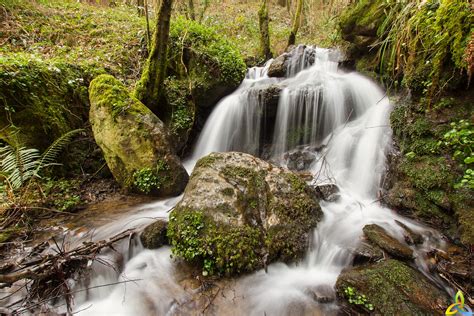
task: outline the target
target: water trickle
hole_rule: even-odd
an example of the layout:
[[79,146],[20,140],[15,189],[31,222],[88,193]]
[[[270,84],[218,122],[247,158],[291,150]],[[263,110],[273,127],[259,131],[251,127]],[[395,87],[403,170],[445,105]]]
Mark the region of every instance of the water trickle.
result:
[[[232,289],[233,299],[216,299],[218,314],[285,315],[317,310],[324,314],[337,314],[337,305],[331,302],[335,296],[333,288],[339,273],[353,261],[352,251],[360,242],[364,225],[374,223],[381,225],[396,238],[403,240],[402,228],[395,223],[397,219],[416,232],[437,234],[432,231],[398,215],[378,202],[378,192],[385,169],[385,155],[390,146],[391,132],[388,121],[391,105],[379,87],[368,79],[355,73],[343,73],[337,69],[337,52],[318,48],[298,47],[299,54],[294,53],[288,67],[288,79],[282,80],[266,77],[268,65],[250,69],[238,90],[218,104],[209,118],[196,145],[194,153],[186,164],[190,172],[197,159],[212,151],[242,151],[256,155],[262,152],[262,122],[265,118],[266,104],[261,92],[277,84],[281,89],[272,144],[272,160],[282,165],[288,164],[287,151],[303,150],[317,157],[309,168],[314,176],[313,184],[334,183],[339,187],[339,199],[334,202],[320,202],[325,216],[313,233],[313,241],[304,260],[297,264],[276,263],[269,266],[268,273],[261,271],[236,279]],[[108,288],[108,293],[90,290],[87,297],[77,298],[78,310],[84,310],[81,314],[99,315],[107,313],[117,315],[156,314],[180,314],[183,309],[193,305],[191,292],[180,283],[179,270],[170,257],[170,249],[166,247],[157,250],[142,250],[127,262],[120,275],[108,276],[96,270],[95,284],[135,280]],[[140,214],[144,217],[157,216],[146,212],[131,215],[110,226],[108,232],[138,219]],[[180,198],[155,203],[156,214],[163,216]],[[423,270],[420,249],[416,249],[418,266]],[[314,297],[324,297],[325,303],[319,303]],[[430,246],[427,238],[421,248]]]

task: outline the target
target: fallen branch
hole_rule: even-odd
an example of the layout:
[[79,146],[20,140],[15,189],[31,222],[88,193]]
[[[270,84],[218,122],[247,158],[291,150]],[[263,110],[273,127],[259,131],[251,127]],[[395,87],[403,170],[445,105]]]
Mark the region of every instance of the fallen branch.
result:
[[[58,253],[45,255],[37,259],[21,264],[19,269],[8,274],[0,275],[0,288],[7,287],[18,281],[25,279],[36,280],[43,280],[55,275],[59,271],[64,270],[62,268],[82,262],[86,262],[89,260],[93,260],[98,253],[104,248],[111,247],[113,243],[128,237],[134,234],[134,230],[127,230],[107,240],[103,240],[96,242],[85,242],[80,246],[69,251],[58,249]],[[60,247],[56,244],[58,248]]]

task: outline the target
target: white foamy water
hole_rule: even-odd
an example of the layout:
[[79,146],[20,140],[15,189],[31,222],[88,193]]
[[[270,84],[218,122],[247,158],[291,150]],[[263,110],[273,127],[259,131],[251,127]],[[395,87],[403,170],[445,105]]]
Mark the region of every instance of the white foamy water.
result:
[[[317,156],[310,168],[316,183],[334,183],[340,188],[340,198],[335,202],[320,202],[325,215],[313,233],[313,239],[305,258],[301,262],[289,265],[280,263],[270,265],[267,272],[261,271],[239,278],[233,286],[233,298],[219,299],[216,314],[252,315],[335,314],[338,306],[330,300],[335,296],[333,288],[341,270],[350,265],[353,259],[352,250],[361,243],[362,229],[366,224],[377,223],[403,242],[402,230],[394,221],[399,220],[416,232],[437,236],[435,232],[402,217],[380,204],[378,194],[385,169],[385,155],[390,148],[391,130],[389,126],[390,103],[380,88],[368,78],[355,73],[345,73],[338,70],[336,52],[324,49],[305,47],[301,59],[292,60],[288,67],[288,79],[282,80],[266,77],[267,67],[251,68],[239,89],[218,104],[209,118],[186,165],[190,173],[197,159],[213,151],[241,151],[258,155],[262,146],[260,134],[264,106],[259,91],[275,84],[283,86],[279,101],[271,152],[273,161],[286,166],[285,153],[301,147]],[[166,247],[156,250],[145,250],[137,244],[121,261],[125,264],[114,271],[96,267],[90,284],[77,285],[77,289],[121,282],[116,285],[93,289],[76,294],[76,309],[80,315],[182,315],[184,308],[192,307],[192,292],[180,284],[179,269],[170,257],[170,249]],[[119,232],[125,228],[144,225],[157,217],[167,217],[167,211],[179,201],[178,197],[142,207],[144,211],[125,217],[97,230],[102,238]],[[426,238],[425,243],[414,250],[420,257],[422,249],[431,246],[439,240]],[[113,253],[106,253],[103,258],[110,261],[117,261]],[[315,296],[327,298],[326,303],[315,300]],[[124,241],[121,253],[126,253],[128,245]],[[416,262],[424,270],[421,257]]]

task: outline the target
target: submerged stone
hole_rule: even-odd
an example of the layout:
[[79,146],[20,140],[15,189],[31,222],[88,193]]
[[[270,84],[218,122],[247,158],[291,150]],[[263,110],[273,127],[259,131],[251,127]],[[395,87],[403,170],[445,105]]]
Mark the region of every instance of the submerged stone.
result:
[[92,81],[89,90],[91,104],[90,113],[90,120],[95,140],[104,153],[105,160],[114,177],[121,186],[139,193],[161,196],[177,195],[183,191],[188,179],[188,174],[173,151],[168,139],[167,131],[164,125],[150,110],[134,97],[130,96],[126,88],[120,81],[109,75],[101,75]]
[[447,295],[434,285],[419,272],[399,261],[395,260],[388,260],[371,265],[352,268],[342,272],[338,278],[336,285],[337,296],[349,303],[348,305],[354,313],[366,313],[371,312],[377,315],[441,315],[446,309],[449,304]]
[[276,260],[287,262],[296,260],[305,254],[311,232],[323,215],[313,190],[302,180],[289,170],[278,167],[245,153],[229,152],[231,153],[212,153],[197,162],[182,200],[171,213],[168,231],[174,254],[202,267],[205,274],[224,274],[229,275],[252,271],[261,268]]

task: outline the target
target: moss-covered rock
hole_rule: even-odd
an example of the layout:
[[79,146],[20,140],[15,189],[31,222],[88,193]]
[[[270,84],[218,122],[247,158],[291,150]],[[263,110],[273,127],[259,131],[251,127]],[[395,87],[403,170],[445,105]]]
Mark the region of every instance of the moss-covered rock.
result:
[[139,101],[130,95],[122,83],[110,75],[102,75],[92,80],[89,91],[91,105],[90,114],[90,120],[95,140],[102,150],[107,163],[116,180],[124,187],[140,193],[151,194],[161,196],[176,195],[182,192],[188,180],[188,175],[173,151],[169,141],[167,131],[163,123],[146,107]]
[[90,80],[90,73],[79,66],[60,62],[46,62],[28,54],[19,53],[0,56],[0,128],[4,134],[6,126],[13,125],[20,130],[19,137],[21,142],[29,146],[40,149],[45,149],[56,139],[65,133],[73,129],[82,127],[87,118],[89,102],[87,92],[87,87]]
[[449,300],[446,294],[430,283],[430,281],[419,272],[399,261],[395,260],[388,260],[371,265],[352,268],[342,272],[338,278],[336,285],[337,296],[346,301],[354,313],[368,312],[372,312],[377,315],[442,315],[449,304]]
[[159,220],[146,227],[140,235],[140,239],[144,247],[148,249],[155,249],[168,244],[167,231],[167,222],[164,220]]
[[370,242],[384,250],[392,256],[398,258],[408,260],[413,260],[413,250],[407,246],[403,244],[393,237],[389,235],[385,229],[378,225],[374,224],[369,224],[371,225],[367,225],[363,228],[363,232]]
[[428,112],[420,110],[423,105],[416,102],[399,102],[390,116],[395,142],[400,151],[391,156],[389,166],[389,172],[386,183],[388,193],[384,195],[384,201],[392,208],[402,213],[419,219],[443,231],[447,235],[454,239],[458,239],[465,244],[469,245],[474,243],[474,219],[473,190],[468,188],[455,188],[455,184],[459,182],[464,170],[452,157],[452,153],[442,146],[443,135],[451,128],[450,123],[472,115],[469,109],[474,96],[471,92],[460,94],[455,98],[445,98],[437,104],[436,108]]
[[229,275],[252,271],[276,260],[293,261],[301,257],[307,248],[310,232],[320,219],[322,213],[312,189],[296,175],[285,169],[279,168],[247,154],[233,152],[229,153],[213,153],[199,160],[192,174],[183,199],[171,213],[168,231],[174,254],[202,267],[205,274]]

